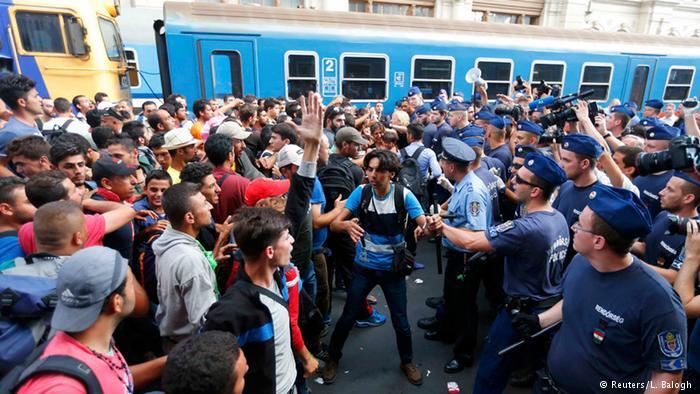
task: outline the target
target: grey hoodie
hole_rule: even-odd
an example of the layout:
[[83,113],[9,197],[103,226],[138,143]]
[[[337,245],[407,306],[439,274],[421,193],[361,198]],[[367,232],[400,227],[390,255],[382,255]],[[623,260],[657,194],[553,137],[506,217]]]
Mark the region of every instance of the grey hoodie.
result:
[[214,289],[216,281],[214,272],[200,248],[193,237],[168,226],[161,236],[152,244],[156,259],[157,290],[159,301],[156,316],[161,336],[178,340],[193,334],[203,325],[204,316],[210,307],[216,300]]

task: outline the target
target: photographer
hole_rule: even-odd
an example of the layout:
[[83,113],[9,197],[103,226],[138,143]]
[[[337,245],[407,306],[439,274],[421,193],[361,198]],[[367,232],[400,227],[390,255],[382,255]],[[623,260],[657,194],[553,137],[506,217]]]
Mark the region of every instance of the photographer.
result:
[[[696,295],[696,291],[698,283],[698,274],[700,270],[700,222],[691,219],[687,224],[687,235],[685,239],[685,247],[679,260],[682,265],[674,283],[674,288],[678,294],[685,309],[686,314],[688,319],[695,319],[700,317],[700,295]],[[688,337],[689,342],[688,347],[688,368],[686,374],[686,380],[694,387],[700,387],[700,324],[695,324],[694,328]]]
[[[667,170],[637,177],[632,181],[640,189],[640,194],[651,214],[654,218],[661,210],[660,203],[658,194],[666,185],[669,179],[673,176],[673,172]],[[662,125],[655,126],[647,130],[647,140],[644,149],[645,153],[659,152],[668,150],[670,145],[670,141],[680,135],[680,130],[671,126]]]
[[681,103],[679,107],[681,113],[679,118],[682,118],[682,125],[684,125],[686,135],[700,137],[700,106],[697,99],[689,99]]

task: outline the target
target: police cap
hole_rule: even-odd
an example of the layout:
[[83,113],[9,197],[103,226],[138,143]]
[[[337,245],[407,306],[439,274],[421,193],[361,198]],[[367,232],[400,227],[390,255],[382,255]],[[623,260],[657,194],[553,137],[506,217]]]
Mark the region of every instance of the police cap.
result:
[[664,104],[662,100],[656,99],[650,99],[645,102],[645,106],[648,107],[654,108],[659,110],[663,108]]
[[610,109],[610,113],[621,113],[626,115],[631,118],[635,116],[635,114],[633,110],[626,106],[622,105],[618,105],[616,106],[612,106]]
[[591,136],[583,134],[570,134],[564,136],[562,140],[562,148],[569,151],[582,155],[594,158],[598,158],[603,152],[603,147]]
[[648,140],[670,140],[676,137],[680,136],[680,129],[665,124],[661,124],[648,129],[646,135]]
[[651,231],[652,221],[648,210],[643,202],[637,195],[630,191],[625,189],[613,187],[601,184],[596,184],[589,195],[588,206],[591,210],[611,227],[624,236],[635,238],[642,237],[646,235]]
[[558,186],[564,183],[567,179],[564,170],[560,167],[556,161],[539,153],[529,153],[525,158],[524,167],[531,171],[536,176],[553,186]]
[[663,124],[658,118],[654,117],[644,117],[646,118],[642,118],[639,122],[642,126],[649,127],[659,126]]
[[476,158],[476,154],[473,149],[463,142],[453,137],[446,137],[442,140],[443,150],[440,156],[441,159],[467,165]]
[[526,120],[524,120],[517,123],[517,130],[520,131],[529,132],[537,135],[540,136],[544,134],[544,130],[539,124]]
[[431,108],[430,104],[426,103],[424,103],[424,104],[418,107],[415,111],[418,114],[427,114],[431,109]]
[[411,86],[408,92],[408,97],[411,97],[418,94],[422,94],[421,93],[420,89],[416,86]]
[[471,124],[460,130],[457,135],[459,139],[462,139],[472,137],[476,137],[485,138],[485,129],[476,125]]
[[515,150],[515,157],[522,158],[524,159],[529,153],[538,153],[537,148],[533,145],[516,145]]

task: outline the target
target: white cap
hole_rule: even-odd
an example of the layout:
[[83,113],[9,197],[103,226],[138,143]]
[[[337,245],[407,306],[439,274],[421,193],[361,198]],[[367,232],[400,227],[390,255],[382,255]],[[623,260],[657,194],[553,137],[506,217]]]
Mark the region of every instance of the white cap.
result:
[[172,150],[185,147],[190,145],[197,144],[201,143],[201,140],[194,138],[191,133],[187,129],[183,128],[177,128],[167,132],[164,136],[164,145],[161,147],[167,150]]
[[303,149],[296,145],[292,144],[288,144],[283,147],[278,153],[277,162],[278,167],[281,168],[293,164],[300,166],[302,161]]
[[228,136],[232,138],[240,140],[244,140],[248,138],[252,133],[244,130],[242,126],[238,122],[232,121],[225,121],[220,124],[216,130],[216,134],[220,134]]
[[105,110],[109,108],[114,107],[115,104],[109,101],[103,101],[99,103],[98,102],[96,109],[99,110]]

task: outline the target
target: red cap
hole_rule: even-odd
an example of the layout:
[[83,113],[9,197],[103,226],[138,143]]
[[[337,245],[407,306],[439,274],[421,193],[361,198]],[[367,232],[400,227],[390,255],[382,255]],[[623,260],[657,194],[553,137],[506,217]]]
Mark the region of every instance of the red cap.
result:
[[284,180],[275,180],[267,178],[259,178],[252,181],[247,187],[245,193],[245,204],[249,206],[255,206],[258,201],[270,197],[280,196],[288,192],[290,185],[290,181],[286,179]]

